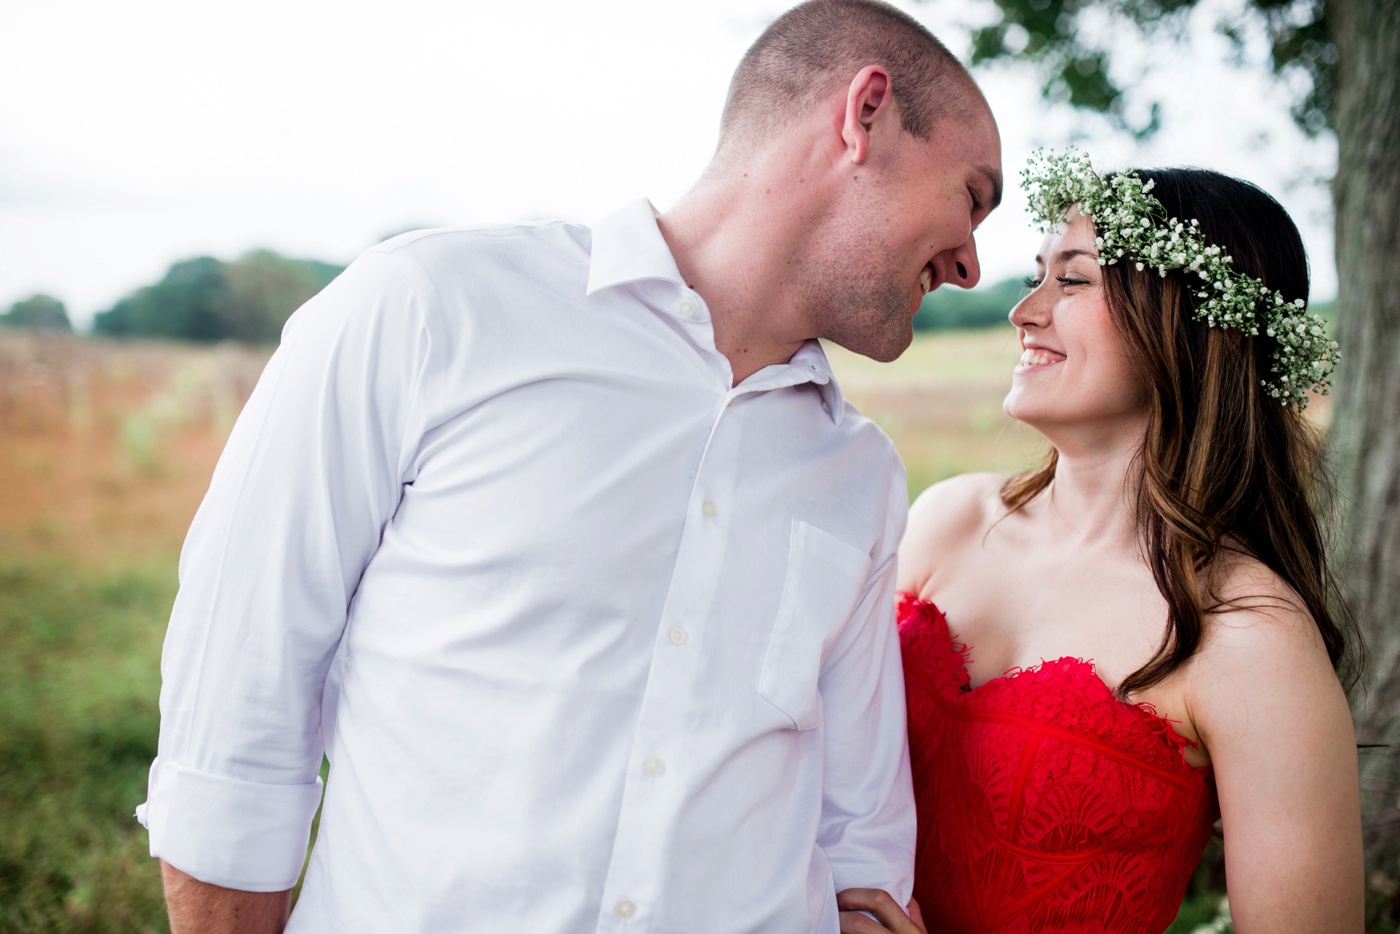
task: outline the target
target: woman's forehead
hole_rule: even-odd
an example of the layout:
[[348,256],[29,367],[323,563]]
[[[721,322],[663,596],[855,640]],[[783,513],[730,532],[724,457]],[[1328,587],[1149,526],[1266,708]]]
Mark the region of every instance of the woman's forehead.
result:
[[1055,256],[1065,253],[1076,255],[1087,253],[1097,256],[1094,228],[1088,217],[1079,213],[1076,208],[1071,210],[1055,231],[1045,234],[1036,257],[1038,262],[1047,263]]

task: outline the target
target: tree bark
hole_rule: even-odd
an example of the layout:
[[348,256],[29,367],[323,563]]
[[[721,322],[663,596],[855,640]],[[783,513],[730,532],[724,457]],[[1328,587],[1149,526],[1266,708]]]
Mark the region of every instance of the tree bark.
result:
[[1342,524],[1341,567],[1371,656],[1363,691],[1356,699],[1359,742],[1385,744],[1390,748],[1361,751],[1361,772],[1368,879],[1372,892],[1388,901],[1392,917],[1400,910],[1400,298],[1395,270],[1400,259],[1400,69],[1400,4],[1392,0],[1329,0],[1328,16],[1339,55],[1334,116],[1339,148],[1339,164],[1334,186],[1338,275],[1337,332],[1342,354],[1337,373],[1335,420],[1331,434]]

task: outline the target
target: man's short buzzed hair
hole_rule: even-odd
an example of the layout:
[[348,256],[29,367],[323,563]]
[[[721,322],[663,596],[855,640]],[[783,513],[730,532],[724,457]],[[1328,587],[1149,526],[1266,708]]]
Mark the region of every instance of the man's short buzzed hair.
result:
[[827,94],[850,81],[862,67],[879,64],[889,72],[903,130],[921,139],[929,139],[935,122],[943,116],[969,117],[975,108],[976,87],[967,71],[937,38],[911,16],[880,0],[808,0],[783,14],[769,26],[747,51],[732,79],[722,119],[720,149],[740,139],[760,140]]

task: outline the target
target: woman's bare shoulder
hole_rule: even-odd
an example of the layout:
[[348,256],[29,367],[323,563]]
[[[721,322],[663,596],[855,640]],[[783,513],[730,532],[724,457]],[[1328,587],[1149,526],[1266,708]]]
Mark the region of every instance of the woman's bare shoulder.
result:
[[1284,578],[1255,557],[1237,552],[1226,552],[1218,561],[1207,602],[1216,604],[1210,614],[1204,648],[1227,652],[1240,651],[1247,657],[1256,657],[1259,651],[1271,651],[1268,644],[1283,642],[1287,650],[1309,654],[1325,650],[1320,633],[1306,604],[1293,587]]
[[927,488],[917,497],[910,510],[911,528],[916,521],[922,525],[932,525],[942,528],[950,525],[956,527],[977,522],[991,513],[999,513],[1001,506],[1000,492],[1007,479],[1004,475],[989,473],[966,473],[938,482]]
[[1242,729],[1251,718],[1259,725],[1271,719],[1260,715],[1260,707],[1292,710],[1285,723],[1301,715],[1292,708],[1303,698],[1308,705],[1318,695],[1341,696],[1341,687],[1318,626],[1303,600],[1284,578],[1253,557],[1233,554],[1222,559],[1214,580],[1213,597],[1218,603],[1206,618],[1204,638],[1190,666],[1193,695],[1205,734]]
[[918,593],[928,578],[932,569],[942,563],[946,556],[970,540],[981,536],[987,528],[1004,510],[1000,495],[1006,476],[989,473],[973,473],[956,476],[932,485],[919,495],[910,509],[908,525],[900,550],[900,589]]

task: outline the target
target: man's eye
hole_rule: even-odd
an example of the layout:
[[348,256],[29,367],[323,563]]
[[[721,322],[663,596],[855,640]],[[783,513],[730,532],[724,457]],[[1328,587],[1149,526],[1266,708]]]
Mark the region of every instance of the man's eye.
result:
[[971,198],[972,205],[974,212],[982,210],[983,204],[978,192],[974,189],[969,187],[968,192]]

